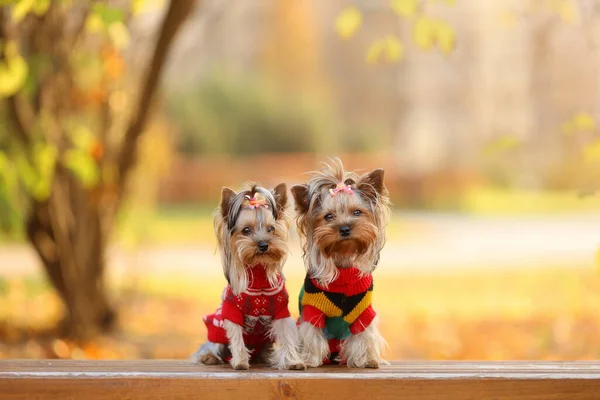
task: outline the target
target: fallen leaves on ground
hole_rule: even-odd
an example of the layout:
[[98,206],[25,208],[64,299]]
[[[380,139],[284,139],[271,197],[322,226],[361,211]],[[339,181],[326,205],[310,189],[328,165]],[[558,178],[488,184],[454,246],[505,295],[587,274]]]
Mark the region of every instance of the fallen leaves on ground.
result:
[[[386,275],[383,269],[377,271],[375,278],[375,306],[380,315],[382,332],[389,344],[387,359],[508,360],[512,359],[569,360],[597,359],[600,355],[600,339],[597,334],[600,329],[600,277],[593,271],[566,269],[534,269],[452,274]],[[123,285],[118,285],[113,294],[120,309],[120,330],[109,336],[104,336],[85,344],[54,337],[51,328],[60,315],[60,304],[51,290],[38,282],[18,280],[4,281],[0,286],[0,358],[51,358],[106,359],[167,358],[186,359],[205,338],[206,333],[201,317],[217,307],[223,283],[220,279],[206,281],[188,277],[161,278],[162,286],[144,284],[157,277],[138,278]],[[302,279],[292,279],[288,282],[292,314],[297,315],[295,296]]]

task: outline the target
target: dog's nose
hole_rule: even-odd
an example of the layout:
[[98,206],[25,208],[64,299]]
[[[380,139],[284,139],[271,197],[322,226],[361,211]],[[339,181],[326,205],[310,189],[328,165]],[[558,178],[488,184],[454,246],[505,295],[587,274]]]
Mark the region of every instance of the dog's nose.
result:
[[262,252],[264,253],[265,252],[268,250],[268,243],[264,241],[260,241],[262,242],[258,242],[258,249]]
[[351,233],[351,229],[350,227],[346,225],[339,228],[340,235],[343,237],[346,237],[350,235]]

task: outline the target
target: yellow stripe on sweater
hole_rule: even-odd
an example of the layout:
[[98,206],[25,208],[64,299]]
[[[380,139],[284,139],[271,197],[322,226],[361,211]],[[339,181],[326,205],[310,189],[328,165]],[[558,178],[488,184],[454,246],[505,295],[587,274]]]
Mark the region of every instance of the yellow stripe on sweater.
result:
[[342,316],[342,310],[334,305],[322,292],[318,293],[307,293],[305,292],[302,298],[302,306],[310,305],[317,308],[321,311],[328,317],[337,317]]
[[369,290],[362,299],[351,312],[347,314],[344,318],[345,321],[350,324],[354,322],[358,318],[362,312],[366,310],[371,303],[372,299],[372,291]]

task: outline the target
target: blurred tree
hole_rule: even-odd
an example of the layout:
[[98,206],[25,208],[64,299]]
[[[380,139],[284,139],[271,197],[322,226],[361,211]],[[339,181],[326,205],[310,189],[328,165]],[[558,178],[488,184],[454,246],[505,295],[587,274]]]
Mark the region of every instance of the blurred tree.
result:
[[104,2],[100,1],[1,0],[0,13],[0,128],[0,222],[7,231],[24,223],[27,237],[39,256],[49,278],[65,305],[64,333],[79,339],[85,339],[111,328],[115,321],[115,312],[109,303],[105,289],[105,253],[108,237],[114,226],[118,210],[125,195],[149,116],[153,98],[173,39],[192,8],[195,0],[173,0],[169,2],[144,71],[128,70],[124,51],[130,38],[128,23],[141,11],[144,0]]
[[300,0],[291,2],[286,0],[276,0],[271,16],[262,56],[262,67],[266,74],[278,81],[280,85],[299,90],[321,88],[325,83],[321,68],[320,62],[318,29],[316,25],[316,17],[312,8],[312,2],[307,0]]
[[315,151],[317,142],[329,129],[331,123],[321,103],[314,103],[290,96],[289,92],[275,87],[268,80],[230,72],[217,71],[209,75],[199,86],[178,91],[170,97],[167,110],[174,124],[178,126],[180,131],[180,151],[198,154],[230,153],[236,155],[245,155],[274,152]]

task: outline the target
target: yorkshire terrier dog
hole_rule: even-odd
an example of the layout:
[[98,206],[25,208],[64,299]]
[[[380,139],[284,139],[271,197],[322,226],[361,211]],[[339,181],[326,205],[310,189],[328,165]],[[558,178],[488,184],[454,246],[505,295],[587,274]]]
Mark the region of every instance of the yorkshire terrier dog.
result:
[[296,205],[298,231],[302,240],[307,275],[300,296],[300,307],[299,334],[301,354],[308,367],[317,367],[324,363],[346,363],[348,367],[378,368],[382,362],[381,353],[385,343],[378,330],[376,314],[371,304],[373,285],[372,272],[378,264],[380,252],[385,242],[385,228],[389,215],[389,202],[386,188],[383,182],[384,172],[381,168],[362,175],[345,171],[340,159],[333,159],[323,170],[313,173],[308,183],[291,187]]
[[223,293],[221,305],[215,313],[203,318],[208,331],[208,342],[202,345],[193,356],[193,362],[207,364],[220,364],[228,361],[234,369],[249,369],[250,361],[267,362],[277,369],[305,369],[304,363],[299,355],[297,329],[288,309],[288,296],[282,271],[287,255],[288,232],[289,224],[285,214],[287,202],[287,189],[285,184],[281,184],[271,191],[256,185],[237,193],[228,188],[223,188],[220,205],[216,212],[214,221],[223,268],[228,284]]

